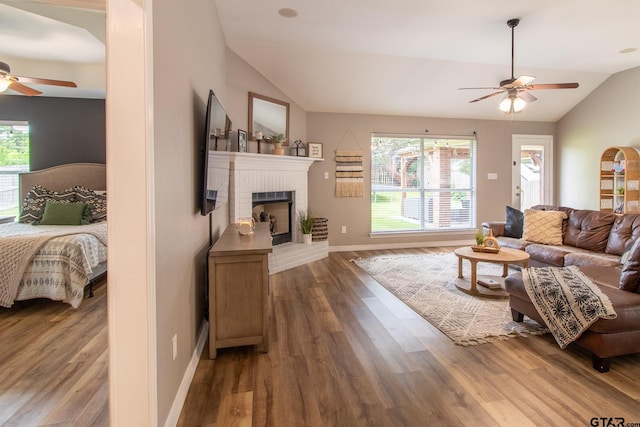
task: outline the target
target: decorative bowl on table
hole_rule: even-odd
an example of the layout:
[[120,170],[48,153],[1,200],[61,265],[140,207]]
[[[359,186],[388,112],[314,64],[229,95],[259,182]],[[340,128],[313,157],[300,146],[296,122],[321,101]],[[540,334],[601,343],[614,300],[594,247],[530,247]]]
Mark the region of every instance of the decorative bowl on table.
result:
[[497,253],[500,251],[500,247],[492,247],[481,245],[474,245],[470,248],[475,252],[493,253]]

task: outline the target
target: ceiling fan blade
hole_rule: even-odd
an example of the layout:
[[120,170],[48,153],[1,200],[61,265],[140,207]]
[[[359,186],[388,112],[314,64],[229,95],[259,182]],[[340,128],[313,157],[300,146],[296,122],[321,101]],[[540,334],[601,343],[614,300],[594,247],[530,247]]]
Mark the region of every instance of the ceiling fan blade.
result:
[[475,89],[482,90],[500,90],[503,88],[497,87],[464,87],[462,88],[458,88],[458,90],[471,90]]
[[524,75],[519,77],[511,84],[515,87],[521,86],[525,86],[527,85],[534,80],[537,77]]
[[499,92],[495,92],[473,100],[469,101],[469,103],[472,103],[480,101],[494,96],[497,95],[504,93],[504,91],[497,91]]
[[578,83],[555,83],[553,84],[542,84],[528,85],[527,84],[526,89],[530,90],[547,89],[571,89],[580,87]]
[[518,92],[518,96],[522,99],[528,103],[536,101],[538,98],[533,95],[526,90],[521,90],[519,91]]
[[9,89],[13,90],[27,96],[33,96],[40,95],[42,92],[39,91],[31,88],[20,83],[14,80],[10,83]]
[[14,76],[18,81],[22,83],[39,84],[52,85],[68,87],[77,87],[76,83],[70,81],[66,81],[49,79],[38,78],[18,76]]

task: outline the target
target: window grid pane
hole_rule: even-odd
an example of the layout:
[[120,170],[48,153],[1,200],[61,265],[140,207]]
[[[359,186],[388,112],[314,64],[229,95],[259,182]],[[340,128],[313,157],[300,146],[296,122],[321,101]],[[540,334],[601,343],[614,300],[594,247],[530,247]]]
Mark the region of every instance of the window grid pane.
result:
[[22,202],[19,200],[18,173],[29,172],[29,127],[27,122],[8,122],[0,121],[0,216],[17,216],[19,212],[19,204]]
[[475,177],[475,139],[461,139],[402,137],[377,135],[372,137],[371,199],[372,221],[372,232],[431,231],[476,228]]

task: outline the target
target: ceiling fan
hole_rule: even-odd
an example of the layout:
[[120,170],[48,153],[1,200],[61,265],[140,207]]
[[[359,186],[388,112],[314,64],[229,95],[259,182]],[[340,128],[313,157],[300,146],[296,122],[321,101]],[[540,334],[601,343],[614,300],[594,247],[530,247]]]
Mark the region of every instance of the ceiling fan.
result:
[[11,75],[9,65],[3,62],[0,62],[0,92],[10,89],[27,96],[33,96],[42,94],[43,93],[25,85],[22,83],[39,84],[52,85],[70,87],[77,87],[76,83],[68,81],[66,81],[28,77]]
[[532,102],[538,99],[528,91],[534,90],[547,89],[570,89],[579,87],[579,83],[530,84],[536,77],[525,75],[521,76],[516,79],[514,76],[514,28],[519,24],[520,20],[516,18],[507,21],[507,25],[511,28],[511,78],[501,81],[499,87],[489,87],[461,88],[461,90],[474,89],[491,89],[497,91],[468,102],[472,103],[477,102],[506,92],[507,96],[501,102],[499,107],[502,112],[509,113],[516,113],[522,110],[526,106],[527,102]]

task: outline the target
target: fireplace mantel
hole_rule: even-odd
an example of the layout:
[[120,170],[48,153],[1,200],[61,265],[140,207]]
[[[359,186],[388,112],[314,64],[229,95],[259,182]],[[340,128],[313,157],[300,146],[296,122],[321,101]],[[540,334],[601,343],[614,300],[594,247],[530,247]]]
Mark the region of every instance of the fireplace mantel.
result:
[[255,170],[269,171],[274,169],[279,170],[285,170],[291,172],[295,171],[307,173],[311,165],[316,161],[321,161],[318,159],[303,157],[249,153],[230,153],[230,160],[233,164],[236,170],[248,169]]

